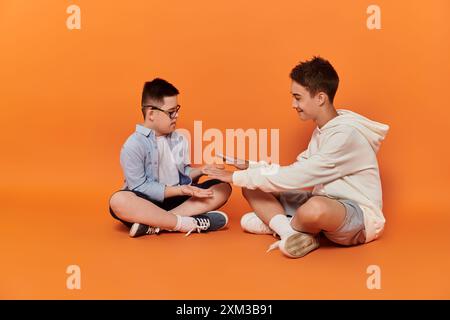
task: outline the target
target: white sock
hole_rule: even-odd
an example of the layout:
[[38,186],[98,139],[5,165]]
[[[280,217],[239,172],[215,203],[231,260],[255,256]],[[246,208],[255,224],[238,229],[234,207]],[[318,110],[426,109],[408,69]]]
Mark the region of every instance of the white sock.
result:
[[298,233],[291,227],[290,222],[290,220],[286,215],[282,214],[277,214],[271,219],[269,223],[269,227],[277,233],[281,238],[282,239],[288,237],[293,234]]
[[197,225],[194,218],[176,215],[177,219],[177,223],[174,229],[174,231],[184,232],[188,232],[195,228]]

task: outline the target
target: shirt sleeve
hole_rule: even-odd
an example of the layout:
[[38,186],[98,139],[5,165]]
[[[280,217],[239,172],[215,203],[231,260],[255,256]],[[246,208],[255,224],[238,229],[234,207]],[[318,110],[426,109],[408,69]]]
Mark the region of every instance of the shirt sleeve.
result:
[[258,188],[266,192],[286,191],[302,189],[312,187],[319,184],[325,184],[361,169],[357,157],[361,155],[360,140],[352,134],[341,132],[337,132],[324,141],[323,145],[316,153],[306,157],[304,151],[298,159],[298,161],[288,166],[281,166],[274,164],[262,167],[255,167],[240,171],[235,171],[233,175],[233,184],[251,189]]
[[125,177],[127,185],[130,190],[141,192],[147,195],[151,199],[160,202],[164,200],[165,185],[153,180],[148,179],[145,173],[145,158],[146,154],[144,150],[138,146],[128,145],[123,145],[120,156],[120,161]]

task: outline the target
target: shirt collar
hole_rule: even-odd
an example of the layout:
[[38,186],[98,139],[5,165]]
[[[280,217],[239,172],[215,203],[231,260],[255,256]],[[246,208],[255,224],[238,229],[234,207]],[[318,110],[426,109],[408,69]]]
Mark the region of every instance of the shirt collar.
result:
[[150,135],[154,135],[154,131],[153,130],[146,127],[142,125],[138,124],[136,126],[136,132],[142,134],[147,137]]

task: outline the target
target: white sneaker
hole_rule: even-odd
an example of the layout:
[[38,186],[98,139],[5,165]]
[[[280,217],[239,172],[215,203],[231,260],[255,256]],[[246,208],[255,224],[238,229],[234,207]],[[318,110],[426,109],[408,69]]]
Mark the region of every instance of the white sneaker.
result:
[[262,221],[255,213],[256,212],[250,212],[243,215],[240,222],[241,224],[242,229],[247,232],[255,234],[271,234],[276,235],[273,230]]

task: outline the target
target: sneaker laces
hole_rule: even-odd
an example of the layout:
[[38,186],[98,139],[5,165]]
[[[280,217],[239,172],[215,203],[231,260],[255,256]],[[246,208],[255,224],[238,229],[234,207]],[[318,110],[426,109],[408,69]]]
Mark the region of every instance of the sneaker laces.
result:
[[146,234],[150,235],[153,234],[158,234],[160,230],[160,228],[158,227],[153,227],[149,226],[146,232]]
[[190,235],[193,231],[197,230],[198,234],[199,233],[202,231],[207,230],[210,226],[210,220],[206,218],[195,218],[195,222],[196,226],[193,228],[185,235],[186,237]]
[[281,241],[282,240],[279,240],[275,242],[270,245],[266,252],[266,253],[278,248]]
[[[275,242],[270,245],[266,252],[266,253],[278,248],[279,248],[279,245],[281,241],[282,240],[279,240]],[[275,238],[279,237],[277,233],[276,232],[272,232],[274,233],[272,234]],[[281,239],[281,237],[279,238]]]

